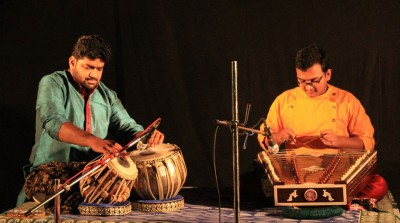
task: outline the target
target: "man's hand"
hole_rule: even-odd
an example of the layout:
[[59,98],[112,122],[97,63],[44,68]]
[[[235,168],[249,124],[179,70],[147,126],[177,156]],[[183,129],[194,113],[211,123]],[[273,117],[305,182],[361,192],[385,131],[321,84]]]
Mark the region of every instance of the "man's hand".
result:
[[156,146],[163,143],[164,139],[164,134],[157,130],[155,130],[151,137],[148,141],[147,143],[149,147],[154,146]]
[[343,136],[339,136],[335,134],[334,134],[333,130],[328,129],[330,130],[325,130],[321,131],[320,136],[322,142],[326,145],[333,148],[346,149],[364,149],[364,145],[363,142],[360,137],[356,136],[347,137]]
[[324,130],[320,132],[320,137],[322,142],[326,145],[330,147],[335,148],[340,147],[340,137],[335,134],[334,134],[333,130],[329,130]]
[[69,122],[65,122],[61,127],[59,132],[59,136],[60,140],[64,142],[69,143],[90,147],[94,151],[98,153],[102,153],[106,155],[118,153],[122,148],[122,146],[115,142],[111,140],[103,139],[97,137],[75,126]]
[[272,134],[273,138],[277,144],[280,144],[285,142],[290,144],[294,144],[296,142],[295,138],[295,134],[293,130],[291,129],[284,129],[284,130]]
[[89,146],[90,148],[91,146],[92,150],[98,153],[103,153],[104,155],[115,154],[121,150],[122,148],[122,146],[114,141],[110,140],[107,140],[98,138],[94,138],[91,142]]

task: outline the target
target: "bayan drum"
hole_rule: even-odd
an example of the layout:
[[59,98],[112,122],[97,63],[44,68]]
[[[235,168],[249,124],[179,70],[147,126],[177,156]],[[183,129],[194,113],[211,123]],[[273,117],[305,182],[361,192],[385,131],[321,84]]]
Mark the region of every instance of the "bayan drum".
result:
[[157,146],[150,147],[145,150],[136,150],[131,152],[130,156],[135,163],[138,169],[138,176],[134,186],[134,191],[141,199],[148,200],[162,200],[172,198],[176,196],[182,187],[187,177],[187,170],[182,153],[179,147],[173,144],[161,144]]
[[[116,157],[111,159],[108,163],[87,177],[80,181],[79,188],[80,186],[80,191],[84,199],[84,202],[89,203],[102,204],[100,203],[112,204],[124,202],[129,198],[131,191],[138,174],[138,171],[135,164],[130,157],[124,158],[120,157]],[[87,164],[91,165],[92,163]]]

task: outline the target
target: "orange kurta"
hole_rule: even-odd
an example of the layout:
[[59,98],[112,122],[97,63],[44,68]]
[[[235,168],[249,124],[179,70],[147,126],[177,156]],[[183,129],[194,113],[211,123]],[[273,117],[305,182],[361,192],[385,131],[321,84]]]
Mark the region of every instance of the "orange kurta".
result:
[[[375,142],[373,137],[374,129],[369,118],[360,102],[354,95],[349,92],[330,85],[327,92],[317,97],[313,98],[308,97],[302,89],[298,87],[285,91],[275,99],[270,108],[267,118],[267,124],[270,126],[271,132],[278,132],[284,129],[292,129],[297,137],[307,136],[319,136],[321,131],[331,129],[338,135],[348,137],[353,136],[357,136],[362,139],[365,149],[373,149]],[[264,135],[257,135],[261,146],[265,149],[264,140]],[[264,131],[264,125],[261,125],[261,130]]]

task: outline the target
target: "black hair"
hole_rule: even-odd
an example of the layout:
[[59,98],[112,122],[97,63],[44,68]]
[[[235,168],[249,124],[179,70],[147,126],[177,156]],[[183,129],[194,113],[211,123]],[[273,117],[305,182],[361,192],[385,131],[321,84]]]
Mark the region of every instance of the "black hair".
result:
[[111,56],[111,48],[109,44],[99,35],[85,35],[80,37],[79,37],[76,43],[73,48],[72,52],[72,56],[76,57],[77,59],[81,59],[84,57],[86,57],[92,60],[96,59],[98,58],[104,62],[108,62],[110,60]]
[[331,68],[330,65],[329,58],[326,52],[316,44],[311,44],[309,45],[304,47],[297,51],[295,58],[295,67],[303,71],[307,70],[309,68],[315,64],[320,64],[323,71],[324,72]]

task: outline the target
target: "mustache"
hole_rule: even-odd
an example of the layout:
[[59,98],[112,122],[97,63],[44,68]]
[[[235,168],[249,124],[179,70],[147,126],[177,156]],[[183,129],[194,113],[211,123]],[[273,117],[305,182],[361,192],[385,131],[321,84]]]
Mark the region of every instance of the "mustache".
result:
[[98,79],[93,77],[89,77],[85,79],[88,81],[92,81],[93,80],[98,82]]

